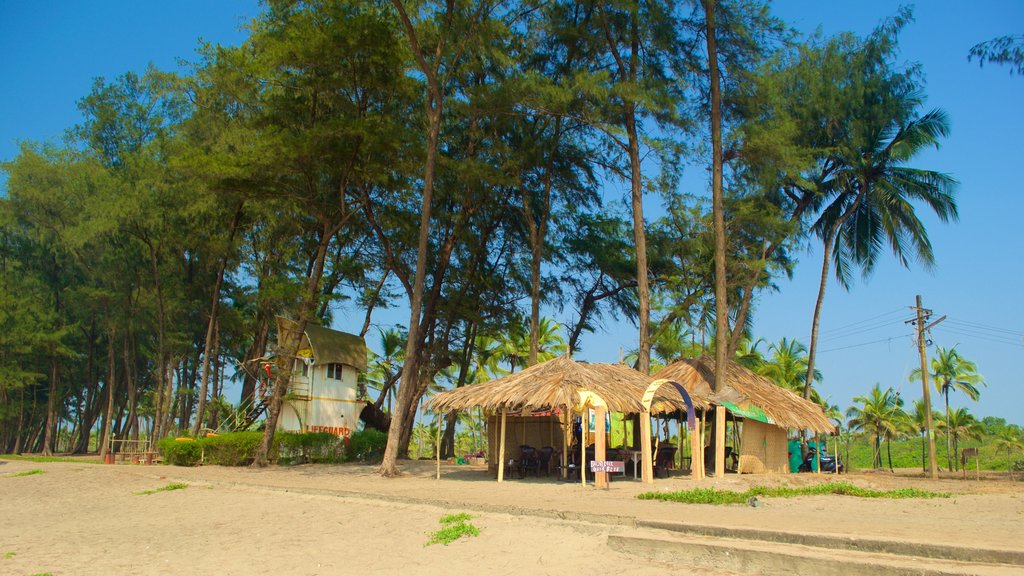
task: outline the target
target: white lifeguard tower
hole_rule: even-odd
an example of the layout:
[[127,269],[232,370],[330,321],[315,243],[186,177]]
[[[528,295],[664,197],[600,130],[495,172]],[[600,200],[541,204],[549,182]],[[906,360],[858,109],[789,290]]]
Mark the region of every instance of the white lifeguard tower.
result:
[[[346,438],[357,428],[360,413],[367,402],[358,399],[357,386],[359,373],[367,369],[367,352],[365,341],[359,336],[307,323],[298,350],[285,403],[282,407],[277,426],[278,431],[299,432],[326,432]],[[295,332],[299,328],[295,321],[278,317],[278,333]]]

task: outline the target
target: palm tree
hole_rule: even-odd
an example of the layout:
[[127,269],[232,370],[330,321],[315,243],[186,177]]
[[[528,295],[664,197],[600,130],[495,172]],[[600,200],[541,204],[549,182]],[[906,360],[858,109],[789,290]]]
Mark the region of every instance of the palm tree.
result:
[[981,423],[976,420],[974,416],[969,413],[966,408],[961,407],[948,413],[947,417],[939,424],[946,430],[947,438],[952,440],[952,461],[954,465],[959,466],[959,441],[978,438],[981,434],[983,429]]
[[881,442],[883,437],[888,438],[897,433],[899,418],[896,413],[901,411],[899,406],[903,403],[891,387],[882,390],[877,382],[868,395],[855,397],[853,402],[861,404],[847,409],[848,427],[852,430],[856,430],[872,436],[874,440],[873,453],[873,468],[882,468],[881,453]]
[[1000,435],[996,437],[996,441],[995,446],[997,450],[1006,450],[1007,456],[1007,466],[1010,479],[1013,480],[1013,472],[1012,451],[1015,449],[1020,449],[1024,448],[1024,442],[1020,436],[1010,429],[1004,429]]
[[[927,439],[926,433],[927,429],[926,421],[927,415],[927,411],[923,399],[914,401],[913,405],[914,409],[913,413],[909,415],[909,425],[915,434],[921,438],[922,471],[925,472],[927,463],[926,457]],[[933,412],[932,420],[936,422],[939,421],[937,415]]]
[[950,132],[948,118],[942,110],[933,110],[919,117],[912,117],[921,102],[918,93],[895,94],[899,100],[886,118],[879,121],[866,118],[852,131],[857,135],[834,160],[838,166],[829,180],[821,184],[819,192],[823,200],[828,202],[812,228],[823,241],[823,259],[818,293],[813,315],[807,375],[805,379],[804,396],[809,399],[812,385],[820,316],[830,265],[835,264],[835,276],[845,288],[851,284],[851,268],[860,268],[865,276],[873,270],[886,243],[902,265],[908,267],[912,256],[928,268],[934,264],[934,256],[927,231],[915,211],[913,201],[924,202],[943,223],[958,218],[954,194],[956,181],[947,174],[905,166],[925,148],[938,147],[939,140]]
[[391,412],[392,398],[394,397],[402,369],[404,358],[406,336],[396,328],[385,330],[378,329],[380,354],[369,351],[371,356],[365,376],[365,383],[368,387],[378,391],[378,397],[374,404],[379,410],[386,402],[388,414]]
[[[798,393],[802,393],[802,387],[806,379],[808,364],[807,348],[800,341],[783,338],[779,341],[771,344],[768,349],[770,355],[757,372],[770,379],[781,387]],[[816,390],[812,390],[811,399],[817,403],[821,403]],[[813,379],[820,382],[822,378],[820,371],[816,371]]]
[[[931,371],[930,376],[933,380],[937,391],[944,396],[946,419],[950,418],[949,396],[951,391],[958,390],[964,392],[972,401],[977,401],[981,395],[977,385],[985,385],[983,377],[978,373],[976,364],[963,358],[956,350],[955,346],[949,349],[941,347],[937,348],[935,357],[931,361]],[[951,450],[949,433],[947,435],[947,469],[952,469],[953,461]],[[914,369],[909,377],[913,380],[920,380],[920,369]]]

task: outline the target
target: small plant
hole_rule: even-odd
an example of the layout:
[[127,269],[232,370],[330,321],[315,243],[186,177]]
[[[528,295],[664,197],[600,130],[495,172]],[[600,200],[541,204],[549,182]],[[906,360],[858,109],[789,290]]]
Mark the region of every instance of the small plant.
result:
[[34,469],[25,471],[11,474],[9,477],[20,477],[36,475],[45,473],[45,471],[41,469]]
[[461,513],[457,514],[447,515],[440,518],[439,522],[443,527],[431,534],[431,539],[424,545],[441,544],[447,545],[465,536],[472,536],[474,537],[479,535],[479,529],[468,522],[473,517],[466,513]]
[[4,560],[13,558],[16,554],[16,553],[12,551],[9,551],[4,553]]
[[658,493],[649,492],[636,495],[639,500],[658,500],[696,504],[711,504],[718,505],[747,503],[752,497],[766,497],[789,498],[801,496],[826,495],[842,495],[866,498],[885,498],[894,499],[917,498],[948,498],[951,494],[932,492],[911,488],[882,491],[863,488],[844,482],[794,488],[782,487],[756,487],[744,492],[700,488],[683,491]]
[[178,490],[187,488],[189,484],[183,483],[172,483],[165,486],[159,488],[137,492],[133,493],[136,495],[149,495],[154,494],[160,492]]

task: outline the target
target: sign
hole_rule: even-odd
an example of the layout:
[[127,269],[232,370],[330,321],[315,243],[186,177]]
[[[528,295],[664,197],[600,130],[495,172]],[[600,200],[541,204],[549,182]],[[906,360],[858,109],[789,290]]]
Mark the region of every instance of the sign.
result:
[[966,463],[968,458],[974,457],[977,458],[978,456],[978,448],[963,448],[961,451],[961,457],[962,463]]
[[590,466],[591,472],[620,473],[624,473],[625,469],[624,461],[598,461],[590,461]]

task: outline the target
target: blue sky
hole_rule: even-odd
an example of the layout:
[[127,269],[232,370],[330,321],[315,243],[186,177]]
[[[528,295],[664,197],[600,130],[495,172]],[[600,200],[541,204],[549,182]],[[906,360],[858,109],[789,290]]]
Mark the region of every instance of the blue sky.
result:
[[[901,36],[902,58],[922,64],[927,80],[928,106],[946,109],[952,120],[952,134],[940,150],[924,154],[916,166],[948,172],[959,180],[960,223],[947,226],[925,216],[939,264],[935,270],[902,269],[891,259],[886,259],[868,280],[859,279],[848,293],[831,281],[823,310],[819,365],[825,377],[821,394],[845,408],[854,396],[864,393],[876,382],[897,389],[908,404],[921,396],[920,383],[908,383],[906,376],[918,363],[907,320],[916,294],[923,295],[925,306],[949,318],[933,331],[934,346],[957,346],[963,355],[976,362],[989,383],[976,406],[954,394],[952,405],[967,405],[979,416],[992,415],[1023,424],[1024,307],[1019,296],[1024,279],[1022,222],[1024,190],[1015,170],[1024,159],[1024,77],[1010,75],[1006,67],[966,62],[967,51],[975,43],[1002,35],[1024,33],[1024,2],[1009,0],[1000,2],[974,2],[931,1],[917,5],[915,20]],[[192,59],[199,39],[235,45],[246,37],[240,26],[260,10],[255,2],[241,0],[153,2],[136,1],[70,2],[0,0],[0,79],[0,160],[10,160],[17,152],[17,140],[54,140],[81,119],[75,102],[89,91],[95,77],[111,78],[130,70],[141,71],[149,64],[175,70],[180,59]],[[756,311],[755,334],[772,342],[786,336],[807,343],[820,266],[820,254],[812,248],[802,254],[793,281],[781,280],[779,292],[761,297]],[[792,25],[808,33],[819,27],[827,34],[849,30],[863,35],[900,6],[896,1],[778,1],[774,11]],[[611,323],[603,333],[587,336],[581,357],[597,361],[617,361],[620,347],[635,348],[635,329]],[[380,318],[380,323],[407,322],[407,313]],[[359,311],[347,311],[354,322],[361,318]],[[702,187],[700,176],[686,179]],[[346,311],[341,311],[338,322],[346,322]]]

